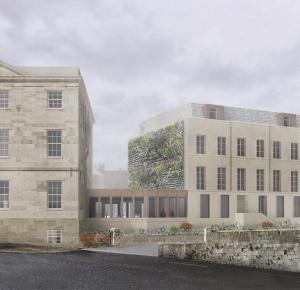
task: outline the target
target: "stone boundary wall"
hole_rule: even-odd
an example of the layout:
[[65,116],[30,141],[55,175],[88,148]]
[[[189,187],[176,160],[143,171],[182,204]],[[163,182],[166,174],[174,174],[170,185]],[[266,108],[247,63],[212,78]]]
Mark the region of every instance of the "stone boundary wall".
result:
[[118,246],[119,245],[131,245],[145,243],[153,243],[158,242],[167,243],[188,242],[194,242],[198,243],[203,241],[203,235],[176,235],[172,236],[168,235],[158,235],[144,236],[124,235],[120,234],[122,235],[119,238]]
[[283,271],[287,271],[300,272],[300,245],[299,241],[300,235],[300,230],[285,230],[281,231],[269,230],[262,230],[260,231],[225,231],[213,232],[209,234],[207,242],[191,242],[161,243],[159,246],[159,256],[162,257],[174,258],[216,263],[276,270]]

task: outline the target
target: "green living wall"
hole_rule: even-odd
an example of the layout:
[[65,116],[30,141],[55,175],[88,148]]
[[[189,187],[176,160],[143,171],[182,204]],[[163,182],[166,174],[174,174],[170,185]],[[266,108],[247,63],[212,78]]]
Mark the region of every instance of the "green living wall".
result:
[[160,188],[183,189],[184,184],[183,169],[183,122],[177,122],[175,124],[129,141],[128,151],[129,181],[130,188],[138,189],[143,188]]

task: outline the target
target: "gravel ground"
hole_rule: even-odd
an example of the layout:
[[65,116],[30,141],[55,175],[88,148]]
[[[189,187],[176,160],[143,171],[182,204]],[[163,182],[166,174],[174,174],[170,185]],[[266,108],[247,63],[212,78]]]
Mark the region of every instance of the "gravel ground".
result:
[[80,251],[76,252],[45,254],[24,254],[0,253],[0,289],[156,289],[257,289],[300,289],[300,273],[276,272],[209,264],[196,264],[173,260],[151,257],[94,252]]

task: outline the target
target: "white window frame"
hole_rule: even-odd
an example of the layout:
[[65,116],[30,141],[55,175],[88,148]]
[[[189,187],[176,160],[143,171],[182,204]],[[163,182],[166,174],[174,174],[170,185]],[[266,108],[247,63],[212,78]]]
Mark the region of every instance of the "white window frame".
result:
[[218,167],[217,170],[217,189],[220,191],[226,191],[226,167]]
[[[63,235],[62,230],[56,230],[50,229],[52,230],[47,230],[47,243],[50,244],[62,244],[63,240]],[[59,242],[57,242],[57,239],[59,239]]]
[[218,136],[217,139],[217,155],[224,155],[225,157],[226,153],[226,137]]
[[246,169],[244,168],[238,168],[237,171],[237,191],[246,191]]
[[298,192],[298,171],[291,171],[291,192]]
[[294,160],[298,160],[298,143],[294,142],[292,142],[291,145],[291,159]]
[[[63,187],[62,182],[61,180],[51,180],[47,181],[47,208],[51,210],[62,209],[62,185]],[[53,197],[57,197],[58,200],[53,200]],[[54,207],[55,204],[60,205],[59,207]],[[52,191],[56,190],[56,192],[54,192]],[[59,186],[56,185],[60,184],[59,185]],[[60,192],[57,191],[60,190]],[[50,187],[51,184],[51,189]],[[50,192],[51,191],[53,192]],[[51,205],[53,206],[50,206]]]
[[[47,156],[50,158],[58,158],[62,157],[62,130],[60,129],[51,129],[47,130]],[[50,131],[51,132],[60,132],[60,137],[56,136],[49,136]],[[50,143],[49,141],[49,138],[60,138],[60,142],[54,142],[53,139]],[[55,155],[54,156],[54,152],[61,152],[59,153],[61,154],[55,153]],[[52,152],[53,155],[50,155],[49,152]],[[50,151],[50,147],[52,146],[52,148]],[[56,148],[55,150],[53,147],[53,146]]]
[[[1,148],[0,151],[0,158],[5,158],[9,157],[9,129],[5,128],[0,128],[0,145],[4,147],[4,149]],[[2,134],[2,132],[5,132],[5,134]]]
[[[62,90],[48,90],[47,93],[47,108],[51,110],[59,110],[63,109],[63,94]],[[50,104],[51,100],[53,105],[57,105],[55,106],[50,106]],[[60,102],[61,106],[58,106],[58,105]],[[52,97],[52,101],[51,99]]]
[[264,140],[262,139],[257,139],[256,142],[256,157],[260,158],[264,158]]
[[[9,209],[9,181],[7,180],[0,180],[0,201],[0,210],[7,209]],[[2,206],[3,203],[3,208]]]
[[210,108],[209,111],[209,118],[212,119],[218,119],[218,109],[216,108]]
[[206,136],[204,135],[197,135],[196,140],[196,148],[197,154],[205,154],[206,152]]
[[281,171],[279,170],[273,170],[273,192],[281,192]]
[[0,109],[3,109],[4,110],[9,108],[9,90],[0,90]]
[[264,191],[264,169],[257,169],[256,172],[256,190],[262,192],[260,191]]
[[290,116],[284,116],[283,119],[283,126],[286,127],[292,127],[293,123],[292,121],[292,117]]
[[244,138],[238,138],[237,141],[237,156],[244,157],[246,156],[246,139]]
[[273,141],[273,159],[281,159],[281,142],[279,141]]
[[205,183],[206,176],[205,167],[201,166],[197,166],[196,171],[196,186],[197,190],[205,190],[206,186],[206,181]]

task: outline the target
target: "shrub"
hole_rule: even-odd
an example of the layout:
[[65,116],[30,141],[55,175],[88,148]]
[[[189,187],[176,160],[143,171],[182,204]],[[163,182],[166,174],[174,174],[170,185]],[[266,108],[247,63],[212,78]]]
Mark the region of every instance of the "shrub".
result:
[[109,233],[103,232],[99,232],[95,233],[84,233],[80,235],[80,239],[82,243],[83,243],[85,247],[97,247],[101,245],[106,245],[110,243],[110,237]]
[[175,235],[179,232],[179,228],[175,226],[173,226],[169,228],[169,234],[171,235]]
[[264,229],[268,229],[273,228],[274,225],[273,224],[271,221],[264,221],[262,224],[262,228]]
[[180,227],[181,230],[187,231],[192,229],[192,225],[189,223],[185,222],[181,224]]

